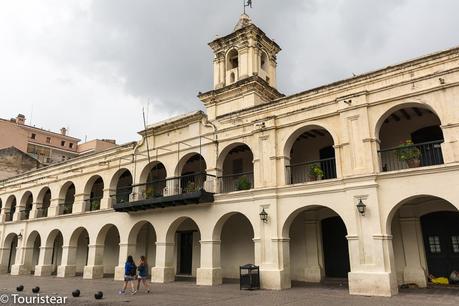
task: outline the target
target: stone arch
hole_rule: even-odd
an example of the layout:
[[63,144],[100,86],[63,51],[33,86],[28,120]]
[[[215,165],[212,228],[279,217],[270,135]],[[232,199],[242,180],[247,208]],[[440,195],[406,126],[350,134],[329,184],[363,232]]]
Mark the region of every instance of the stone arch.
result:
[[253,151],[250,146],[244,143],[237,142],[228,145],[222,150],[217,160],[217,168],[220,169],[222,174],[221,179],[221,192],[229,192],[241,190],[253,189],[255,184],[254,179],[254,164],[253,166],[254,156]]
[[311,210],[323,208],[328,209],[341,218],[345,224],[346,230],[348,233],[350,230],[350,221],[345,218],[345,216],[333,207],[329,205],[305,205],[307,206],[300,207],[289,213],[288,217],[283,221],[282,226],[282,237],[287,239],[289,235],[288,235],[290,227],[294,219],[300,214],[308,210]]
[[47,236],[46,236],[44,253],[43,266],[39,268],[42,270],[37,274],[37,269],[35,272],[36,275],[48,275],[56,274],[58,268],[61,264],[62,260],[62,248],[64,244],[64,240],[63,235],[61,231],[57,229],[54,229],[49,232]]
[[284,150],[283,151],[284,156],[290,156],[290,152],[296,139],[302,135],[303,133],[317,129],[320,130],[325,130],[331,137],[334,145],[339,143],[338,137],[335,131],[330,127],[326,124],[322,122],[313,122],[309,122],[309,123],[305,125],[298,126],[295,131],[288,136],[285,141],[283,145]]
[[416,102],[401,102],[401,103],[387,107],[379,118],[376,122],[374,127],[373,128],[374,134],[377,139],[380,140],[379,133],[380,135],[380,130],[385,121],[389,117],[395,112],[405,108],[421,108],[426,109],[433,113],[439,120],[440,122],[444,122],[441,119],[440,114],[430,105],[426,103]]
[[133,191],[133,187],[134,179],[130,170],[126,168],[120,168],[112,177],[110,183],[110,191],[115,192],[110,195],[116,197],[116,202],[119,203],[129,202],[130,195]]
[[223,227],[228,220],[230,218],[235,215],[240,215],[247,219],[250,224],[252,228],[252,231],[254,231],[256,227],[252,222],[249,217],[238,211],[234,211],[226,213],[219,218],[212,228],[212,239],[215,240],[220,240],[220,238]]
[[48,215],[48,210],[51,204],[52,195],[51,193],[51,189],[47,186],[42,188],[39,192],[37,196],[36,202],[37,208],[36,206],[37,212],[37,216],[38,218],[43,217],[47,217]]
[[239,267],[246,264],[255,264],[255,247],[253,239],[254,237],[254,227],[250,219],[242,213],[238,212],[229,212],[222,216],[215,225],[212,232],[213,241],[220,241],[220,266],[222,270],[222,279],[235,279],[239,277]]
[[139,184],[144,184],[148,182],[151,177],[151,172],[157,170],[158,178],[159,179],[163,179],[167,178],[167,170],[165,166],[161,161],[155,160],[156,161],[152,161],[143,168],[141,172],[139,180]]
[[313,205],[304,207],[297,209],[290,214],[284,223],[282,229],[282,236],[288,244],[288,252],[289,256],[285,259],[288,264],[286,267],[291,280],[305,282],[321,282],[325,276],[332,277],[346,278],[351,269],[349,251],[349,247],[347,237],[349,230],[344,220],[339,213],[329,207],[320,205]]
[[239,54],[237,49],[236,48],[232,48],[227,52],[226,57],[226,65],[227,69],[225,70],[230,70],[235,69],[239,67],[239,57],[238,59]]
[[18,243],[18,236],[17,234],[12,232],[13,233],[8,233],[5,237],[3,245],[3,249],[1,251],[2,254],[1,259],[1,264],[2,270],[7,273],[11,273],[11,267],[16,263],[16,259]]
[[202,230],[192,217],[185,216],[181,217],[177,218],[169,224],[166,236],[166,243],[169,243],[175,246],[175,250],[174,255],[172,253],[167,256],[176,256],[174,259],[170,258],[169,259],[174,267],[176,267],[176,272],[177,276],[196,276],[197,269],[200,265],[201,252],[200,243]]
[[430,194],[417,194],[408,196],[401,200],[392,207],[385,218],[385,224],[384,222],[386,234],[391,235],[391,226],[395,215],[399,210],[402,206],[413,201],[413,200],[427,198],[434,199],[446,202],[450,205],[443,205],[440,207],[434,208],[436,207],[426,207],[421,211],[416,212],[417,217],[421,217],[422,215],[438,211],[438,208],[442,209],[446,211],[458,211],[459,207],[454,205],[452,201],[448,200],[445,196]]
[[35,267],[39,264],[40,249],[42,242],[41,237],[38,231],[34,230],[28,235],[26,243],[26,247],[24,257],[24,265],[26,269],[32,273],[36,272],[35,271]]
[[21,207],[21,211],[19,213],[21,214],[20,219],[21,220],[25,220],[29,219],[33,204],[33,195],[31,191],[26,191],[21,198],[19,207]]
[[68,242],[69,248],[70,246],[67,262],[69,266],[75,267],[74,270],[75,272],[71,274],[83,275],[84,268],[88,263],[88,254],[89,250],[90,238],[88,230],[84,227],[77,227],[72,233]]
[[96,245],[103,245],[103,256],[96,259],[95,265],[103,265],[103,275],[112,275],[115,273],[115,269],[118,265],[119,261],[120,239],[120,233],[117,227],[113,224],[109,223],[104,225],[98,232],[96,239]]
[[398,283],[414,283],[421,287],[426,287],[428,282],[427,275],[432,274],[438,277],[449,277],[451,271],[459,269],[459,261],[458,257],[459,251],[459,212],[458,207],[453,205],[449,200],[435,195],[422,194],[406,197],[391,208],[386,220],[386,231],[392,239],[393,263],[391,265],[392,272],[397,278]]
[[5,221],[13,221],[14,214],[16,213],[17,207],[17,201],[15,196],[14,195],[10,195],[7,199],[5,203],[5,207],[4,207],[6,215]]
[[153,225],[148,221],[143,220],[136,223],[131,229],[128,236],[128,246],[129,244],[128,254],[133,256],[136,261],[141,255],[146,257],[148,267],[154,267],[156,258],[156,244],[157,238],[155,229]]
[[[190,152],[183,156],[177,164],[175,171],[175,176],[180,176],[184,175],[184,172],[205,172],[207,168],[207,164],[203,156],[198,152]],[[198,171],[193,171],[185,169],[186,165],[190,163],[190,161],[195,161],[195,158],[197,163],[200,163],[200,165],[197,165]],[[191,169],[194,170],[196,169]]]
[[59,211],[59,215],[66,214],[71,214],[73,211],[73,207],[75,200],[76,188],[75,184],[71,181],[68,181],[64,184],[63,184],[59,192],[59,202],[60,200],[59,206],[60,204]]
[[101,201],[104,195],[104,182],[103,178],[99,175],[93,175],[87,182],[84,188],[84,196],[85,204],[84,211],[90,211],[99,210],[100,208]]
[[320,123],[315,125],[311,123],[295,130],[287,139],[284,145],[284,155],[286,157],[286,178],[287,182],[293,184],[325,179],[332,179],[337,177],[336,156],[335,148],[336,138],[331,132]]

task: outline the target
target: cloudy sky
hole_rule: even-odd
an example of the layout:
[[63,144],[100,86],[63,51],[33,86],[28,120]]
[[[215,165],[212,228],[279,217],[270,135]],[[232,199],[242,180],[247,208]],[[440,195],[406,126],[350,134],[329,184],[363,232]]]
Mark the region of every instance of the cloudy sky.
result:
[[[148,119],[150,123],[181,113],[203,108],[197,97],[197,92],[210,90],[212,85],[212,52],[206,44],[218,35],[222,36],[231,32],[241,12],[242,0],[43,0],[39,1],[1,0],[0,5],[0,118],[10,118],[21,112],[27,116],[28,123],[56,131],[63,126],[69,127],[71,134],[82,139],[111,138],[124,142],[138,139],[136,132],[142,128],[142,107],[148,108]],[[459,45],[459,0],[253,0],[254,8],[248,11],[254,22],[283,48],[278,57],[278,86],[281,93],[290,94],[402,61]]]

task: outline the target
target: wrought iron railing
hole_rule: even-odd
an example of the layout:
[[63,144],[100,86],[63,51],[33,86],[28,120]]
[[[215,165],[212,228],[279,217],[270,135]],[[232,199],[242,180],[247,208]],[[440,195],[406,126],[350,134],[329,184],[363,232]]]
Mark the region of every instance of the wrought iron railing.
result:
[[84,209],[87,211],[92,211],[99,210],[100,208],[101,201],[102,197],[94,197],[85,201],[86,208]]
[[442,139],[437,141],[427,142],[410,145],[406,145],[380,150],[378,151],[381,167],[381,171],[385,172],[388,171],[393,171],[411,168],[422,167],[443,164],[443,159],[441,147]]
[[49,204],[46,206],[44,206],[37,208],[37,218],[47,217],[48,215]]
[[62,213],[63,215],[67,214],[71,214],[73,210],[73,203],[64,203],[59,205],[63,206],[62,207]]
[[220,189],[222,193],[226,193],[235,191],[248,190],[254,188],[254,172],[244,172],[242,173],[238,173],[234,174],[226,175],[219,177],[220,185]]
[[334,157],[332,158],[322,159],[318,160],[310,161],[302,163],[298,163],[286,166],[286,174],[287,180],[289,184],[295,184],[308,182],[322,180],[332,179],[337,177],[336,172],[336,161]]
[[116,199],[116,203],[125,203],[140,200],[170,196],[195,192],[204,189],[209,192],[214,192],[214,187],[216,176],[204,173],[195,173],[192,174],[169,178],[151,181],[146,183],[117,188],[116,194],[111,196]]

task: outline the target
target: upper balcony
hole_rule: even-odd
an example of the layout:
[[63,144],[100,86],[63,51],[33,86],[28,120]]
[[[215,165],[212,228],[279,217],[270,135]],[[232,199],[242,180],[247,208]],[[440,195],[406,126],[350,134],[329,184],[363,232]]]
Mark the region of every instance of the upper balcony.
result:
[[380,166],[380,171],[385,172],[402,170],[412,168],[432,166],[443,164],[442,144],[444,140],[440,119],[433,111],[427,108],[422,108],[418,106],[404,107],[393,110],[383,119],[379,132],[380,148],[378,151],[378,155]]

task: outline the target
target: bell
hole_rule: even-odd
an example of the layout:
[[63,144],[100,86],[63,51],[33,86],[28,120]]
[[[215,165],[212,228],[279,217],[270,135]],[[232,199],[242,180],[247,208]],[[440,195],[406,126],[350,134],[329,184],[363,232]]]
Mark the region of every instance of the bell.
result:
[[80,295],[80,291],[81,290],[77,289],[73,291],[72,294],[73,297],[79,297]]

